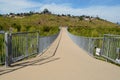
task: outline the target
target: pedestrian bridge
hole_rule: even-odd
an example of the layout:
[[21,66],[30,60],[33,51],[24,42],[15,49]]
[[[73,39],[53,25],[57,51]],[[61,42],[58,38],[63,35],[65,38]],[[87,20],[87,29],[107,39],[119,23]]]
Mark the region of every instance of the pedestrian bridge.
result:
[[62,28],[60,33],[56,40],[52,43],[50,47],[42,54],[37,55],[35,58],[32,58],[25,60],[12,64],[14,66],[6,68],[4,67],[0,68],[0,80],[120,80],[120,67],[117,66],[113,64],[103,61],[96,59],[87,54],[89,53],[85,51],[74,43],[68,35],[66,28]]

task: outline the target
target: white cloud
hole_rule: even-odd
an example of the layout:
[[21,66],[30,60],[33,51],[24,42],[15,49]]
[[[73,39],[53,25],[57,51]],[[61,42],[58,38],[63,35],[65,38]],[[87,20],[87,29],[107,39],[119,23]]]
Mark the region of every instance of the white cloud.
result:
[[13,12],[17,13],[24,12],[28,12],[32,10],[40,12],[38,11],[41,11],[46,8],[50,10],[53,13],[60,14],[64,14],[79,15],[87,15],[94,16],[98,15],[100,17],[113,22],[120,22],[120,14],[119,16],[120,10],[120,6],[93,6],[86,8],[75,8],[71,7],[71,4],[57,4],[53,3],[49,4],[44,4],[39,2],[35,2],[27,0],[0,0],[0,12],[3,13],[8,13]]
[[3,13],[17,12],[15,13],[20,12],[27,12],[25,11],[29,12],[26,10],[33,8],[39,7],[41,4],[39,3],[33,2],[26,0],[0,0],[0,12]]
[[73,12],[71,11],[75,10],[69,6],[71,5],[67,4],[63,4],[59,5],[61,4],[57,4],[51,3],[53,4],[48,4],[42,5],[40,9],[41,11],[45,9],[46,8],[54,13],[60,14],[64,13],[62,14],[72,14]]

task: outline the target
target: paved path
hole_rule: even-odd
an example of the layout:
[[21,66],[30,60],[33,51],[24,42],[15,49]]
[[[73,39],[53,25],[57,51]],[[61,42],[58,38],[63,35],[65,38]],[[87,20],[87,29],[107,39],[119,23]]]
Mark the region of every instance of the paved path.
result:
[[[63,28],[61,32],[61,33],[57,39],[47,51],[42,55],[38,56],[30,61],[24,62],[23,64],[21,63],[15,64],[15,67],[21,67],[19,68],[13,69],[14,71],[1,75],[0,76],[0,80],[120,80],[120,67],[117,66],[106,62],[95,59],[89,56],[86,52],[81,49],[74,43],[72,41],[68,36],[65,29]],[[60,43],[57,48],[57,45],[60,40]]]

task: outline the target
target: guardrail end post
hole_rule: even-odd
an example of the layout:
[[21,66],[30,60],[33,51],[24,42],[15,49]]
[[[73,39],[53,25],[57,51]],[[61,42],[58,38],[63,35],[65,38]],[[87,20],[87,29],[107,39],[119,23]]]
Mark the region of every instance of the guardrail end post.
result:
[[10,67],[11,65],[12,58],[11,57],[11,53],[12,49],[11,51],[12,47],[11,44],[12,46],[11,41],[11,37],[12,37],[9,33],[5,33],[5,46],[6,52],[5,61],[5,65],[6,67]]

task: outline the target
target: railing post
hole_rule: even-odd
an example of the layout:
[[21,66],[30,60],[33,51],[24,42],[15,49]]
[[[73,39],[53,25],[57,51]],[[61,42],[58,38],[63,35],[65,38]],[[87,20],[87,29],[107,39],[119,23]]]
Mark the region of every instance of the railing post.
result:
[[6,55],[5,60],[6,58],[5,63],[6,67],[7,67],[11,66],[12,60],[12,35],[7,33],[5,33],[5,45],[6,51]]
[[25,56],[28,57],[29,56],[28,51],[28,44],[29,46],[28,40],[29,36],[28,38],[28,34],[26,34],[26,52]]
[[37,32],[37,52],[39,55],[40,49],[39,50],[40,39],[39,32]]
[[104,55],[104,51],[105,47],[104,49],[105,45],[105,35],[104,35],[102,44],[102,48],[100,54],[100,56]]

